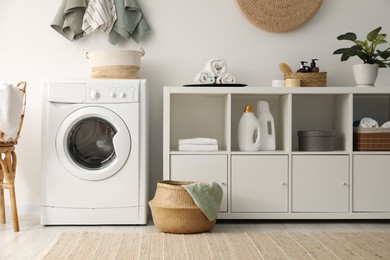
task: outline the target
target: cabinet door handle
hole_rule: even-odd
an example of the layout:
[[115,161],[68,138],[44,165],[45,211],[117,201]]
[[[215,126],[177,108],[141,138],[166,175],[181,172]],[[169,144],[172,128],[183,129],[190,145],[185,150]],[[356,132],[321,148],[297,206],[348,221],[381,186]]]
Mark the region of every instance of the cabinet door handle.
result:
[[287,186],[287,183],[285,182],[281,182],[281,185],[286,186]]
[[348,183],[344,182],[343,183],[342,185],[344,186],[348,186]]
[[226,186],[226,183],[224,182],[219,183],[224,186]]

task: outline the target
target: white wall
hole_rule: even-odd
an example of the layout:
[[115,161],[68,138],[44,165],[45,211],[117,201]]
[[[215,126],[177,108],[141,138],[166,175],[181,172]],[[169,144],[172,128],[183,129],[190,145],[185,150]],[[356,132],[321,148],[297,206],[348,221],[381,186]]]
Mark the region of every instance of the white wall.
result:
[[[338,56],[332,56],[334,50],[348,44],[335,40],[338,35],[351,30],[363,37],[370,30],[382,25],[384,32],[390,33],[388,14],[390,10],[390,0],[325,0],[317,14],[306,24],[292,32],[284,33],[271,33],[263,31],[250,24],[241,13],[235,0],[198,0],[194,1],[176,0],[165,1],[155,0],[138,0],[152,28],[153,32],[139,45],[132,40],[113,46],[107,42],[107,36],[101,32],[74,42],[69,42],[49,26],[62,0],[42,0],[38,1],[18,0],[2,0],[0,4],[0,80],[16,83],[23,80],[28,82],[28,101],[25,123],[17,150],[19,160],[16,185],[20,214],[32,213],[25,211],[40,205],[41,166],[40,161],[41,79],[64,79],[87,78],[89,74],[89,66],[84,54],[88,51],[107,49],[137,49],[141,46],[147,51],[142,60],[141,76],[149,80],[151,96],[150,103],[151,117],[150,128],[151,135],[150,142],[150,188],[153,195],[156,181],[162,179],[162,91],[164,85],[179,85],[192,82],[194,75],[199,72],[210,58],[221,57],[228,62],[228,71],[235,75],[239,83],[246,83],[251,86],[269,86],[272,79],[283,78],[278,68],[279,62],[286,62],[294,69],[298,69],[299,61],[318,57],[320,70],[328,72],[328,86],[354,86],[351,65],[360,61],[356,59],[341,63]],[[376,86],[390,85],[390,70],[381,69]]]

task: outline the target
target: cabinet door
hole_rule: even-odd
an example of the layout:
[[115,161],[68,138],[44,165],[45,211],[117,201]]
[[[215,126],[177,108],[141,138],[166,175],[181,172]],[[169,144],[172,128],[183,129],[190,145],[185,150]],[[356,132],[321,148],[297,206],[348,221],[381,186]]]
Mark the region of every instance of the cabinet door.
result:
[[234,155],[232,158],[232,212],[288,212],[288,155]]
[[353,211],[358,212],[379,212],[390,211],[390,155],[354,155],[353,160]]
[[223,196],[220,208],[220,212],[227,212],[227,191],[228,193],[227,184],[228,168],[227,155],[171,155],[171,180],[194,181],[201,181],[205,182],[214,181],[220,184],[223,190]]
[[349,190],[348,178],[349,166],[349,159],[348,155],[294,155],[292,161],[292,212],[348,212]]

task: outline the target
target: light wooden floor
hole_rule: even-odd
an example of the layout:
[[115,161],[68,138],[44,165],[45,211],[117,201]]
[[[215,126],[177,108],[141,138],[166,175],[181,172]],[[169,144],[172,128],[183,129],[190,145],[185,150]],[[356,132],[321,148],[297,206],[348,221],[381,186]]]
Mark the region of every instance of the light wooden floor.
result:
[[[47,252],[54,244],[59,235],[64,232],[77,232],[81,231],[102,232],[159,232],[151,221],[147,226],[41,226],[39,216],[20,216],[20,232],[14,233],[10,216],[6,220],[10,222],[0,226],[0,259],[3,260],[13,259],[18,260],[39,259],[47,253]],[[347,231],[352,232],[363,231],[386,231],[390,232],[390,220],[363,221],[359,220],[349,221],[321,221],[317,220],[313,221],[296,221],[298,220],[290,221],[285,220],[281,221],[259,220],[260,221],[251,220],[243,221],[218,221],[212,232],[249,232],[292,231],[322,232],[320,231]]]

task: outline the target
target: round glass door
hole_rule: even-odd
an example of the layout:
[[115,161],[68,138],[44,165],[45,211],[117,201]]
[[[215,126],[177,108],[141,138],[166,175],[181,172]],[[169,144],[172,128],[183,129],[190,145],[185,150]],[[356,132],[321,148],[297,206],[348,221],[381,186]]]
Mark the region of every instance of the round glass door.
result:
[[56,148],[59,159],[65,168],[72,174],[80,178],[88,180],[103,180],[117,173],[125,164],[130,154],[131,148],[131,139],[130,134],[126,125],[118,115],[107,109],[99,107],[87,107],[75,111],[64,120],[58,130],[56,141]]
[[104,119],[97,117],[91,117],[82,120],[75,124],[75,125],[70,131],[68,138],[68,143],[67,147],[70,156],[80,167],[91,170],[104,168],[108,165],[115,159],[116,155],[113,143],[113,138],[117,131],[114,126]]

